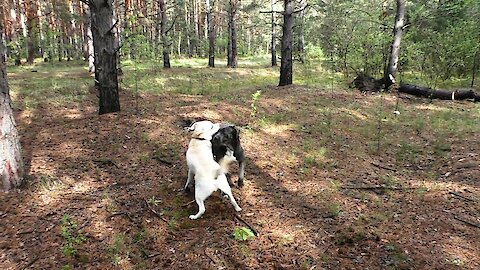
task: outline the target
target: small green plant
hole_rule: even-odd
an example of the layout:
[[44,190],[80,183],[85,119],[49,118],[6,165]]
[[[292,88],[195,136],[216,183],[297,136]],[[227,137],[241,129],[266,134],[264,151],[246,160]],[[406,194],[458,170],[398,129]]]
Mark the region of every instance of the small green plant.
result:
[[303,162],[305,167],[308,168],[309,168],[314,166],[316,162],[315,156],[309,154],[305,156]]
[[140,163],[144,164],[148,162],[148,160],[150,160],[149,154],[148,153],[144,153],[139,156]]
[[335,239],[335,243],[336,245],[340,245],[353,244],[362,241],[366,239],[366,235],[365,231],[361,228],[355,227],[348,227],[347,229],[340,232],[336,234]]
[[153,196],[149,198],[148,201],[149,205],[155,206],[159,206],[158,205],[161,201],[162,200],[158,199],[154,196]]
[[384,246],[384,247],[388,254],[388,259],[387,257],[386,264],[391,267],[388,268],[393,269],[409,269],[411,268],[409,264],[410,259],[407,254],[404,253],[400,246],[396,243],[389,243]]
[[256,117],[257,113],[257,105],[256,107],[257,102],[261,96],[262,93],[261,90],[257,90],[256,92],[252,94],[251,111],[251,115],[252,117]]
[[246,241],[255,238],[255,236],[254,234],[249,228],[245,227],[235,227],[234,230],[234,236],[235,240],[240,241]]
[[150,140],[150,137],[148,133],[142,133],[141,137],[141,141],[142,143],[146,143],[150,142],[151,138]]
[[388,174],[384,175],[382,175],[380,176],[380,180],[382,184],[388,187],[398,187],[400,184],[398,180],[395,176]]
[[114,265],[119,265],[121,261],[128,257],[129,256],[129,252],[125,243],[125,235],[123,234],[118,234],[114,236],[113,243],[111,243],[107,248],[106,246],[105,250]]
[[397,162],[406,162],[413,163],[417,161],[419,154],[419,149],[414,145],[409,143],[403,142],[401,142],[398,149],[395,154],[395,158]]
[[66,256],[74,257],[77,252],[77,246],[81,244],[86,240],[85,236],[78,232],[77,227],[77,223],[67,214],[65,214],[62,219],[61,234],[65,242],[62,248],[62,253]]
[[328,212],[329,216],[333,217],[337,217],[341,214],[342,210],[341,205],[337,203],[333,203],[328,206]]

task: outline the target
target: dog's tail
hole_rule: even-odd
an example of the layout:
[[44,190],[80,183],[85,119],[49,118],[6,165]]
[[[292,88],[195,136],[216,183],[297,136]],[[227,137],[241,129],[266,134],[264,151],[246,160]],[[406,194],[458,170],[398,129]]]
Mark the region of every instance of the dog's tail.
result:
[[236,160],[236,159],[233,155],[233,151],[229,149],[228,149],[225,156],[221,159],[219,160],[220,170],[219,174],[217,176],[221,174],[226,174],[228,173],[230,164]]

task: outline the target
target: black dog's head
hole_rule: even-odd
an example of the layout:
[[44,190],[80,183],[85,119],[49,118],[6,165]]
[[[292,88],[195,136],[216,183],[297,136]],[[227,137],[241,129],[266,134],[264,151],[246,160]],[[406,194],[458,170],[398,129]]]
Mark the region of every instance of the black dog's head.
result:
[[222,124],[217,132],[213,136],[211,141],[212,143],[212,149],[214,156],[217,161],[224,157],[228,149],[234,152],[234,156],[239,160],[244,158],[243,150],[240,144],[240,130],[236,127],[232,125],[228,124]]

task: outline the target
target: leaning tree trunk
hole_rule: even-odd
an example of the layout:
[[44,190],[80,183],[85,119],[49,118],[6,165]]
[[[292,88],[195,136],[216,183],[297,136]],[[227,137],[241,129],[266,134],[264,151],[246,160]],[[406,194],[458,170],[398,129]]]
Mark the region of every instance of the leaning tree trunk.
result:
[[208,34],[207,32],[209,44],[208,57],[208,67],[215,67],[214,61],[215,57],[215,27],[214,20],[212,17],[213,12],[213,8],[210,4],[210,0],[206,0],[207,23],[208,32]]
[[400,45],[402,37],[404,24],[405,8],[406,4],[406,0],[397,0],[396,14],[395,19],[395,25],[393,31],[393,41],[390,48],[390,52],[389,59],[386,71],[385,70],[383,81],[384,79],[385,89],[386,89],[395,83],[395,78],[397,73],[399,56],[400,52]]
[[271,65],[273,66],[277,66],[277,61],[276,42],[275,21],[275,17],[274,6],[276,2],[276,0],[271,0]]
[[167,21],[166,8],[165,1],[163,0],[159,0],[158,3],[159,3],[160,13],[161,15],[160,30],[162,42],[163,52],[163,58],[164,66],[165,68],[169,68],[171,67],[170,62],[170,45],[167,34],[167,24],[166,26]]
[[293,17],[294,7],[294,0],[284,0],[283,25],[282,31],[281,48],[281,58],[280,77],[279,86],[291,85],[293,80],[293,70],[292,47]]
[[236,17],[238,0],[230,0],[229,14],[228,29],[229,36],[228,43],[227,67],[236,68],[238,63],[237,60],[237,44],[236,21]]
[[115,34],[115,25],[113,22],[113,0],[88,0],[91,13],[91,31],[92,31],[95,62],[95,77],[97,81],[97,86],[99,94],[99,115],[103,114],[120,111],[120,106],[118,88],[117,65],[117,53],[118,49]]
[[[0,154],[0,178],[2,182],[0,188],[0,190],[9,190],[18,187],[22,184],[24,173],[24,165],[23,163],[21,147],[12,111],[8,85],[6,75],[6,68],[4,58],[1,56],[0,63]],[[0,54],[3,54],[5,50],[2,39],[0,42]],[[2,36],[2,31],[0,28],[0,36]]]

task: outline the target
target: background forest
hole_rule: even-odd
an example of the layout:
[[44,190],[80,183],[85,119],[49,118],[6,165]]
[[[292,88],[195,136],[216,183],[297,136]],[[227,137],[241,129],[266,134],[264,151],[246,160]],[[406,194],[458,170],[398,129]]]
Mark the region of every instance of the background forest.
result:
[[[279,51],[282,34],[282,21],[283,1],[236,1],[201,0],[182,1],[114,0],[114,16],[118,37],[120,60],[130,59],[162,61],[163,56],[208,58],[209,42],[207,21],[210,16],[214,23],[215,55],[220,58],[227,57],[229,42],[229,25],[234,24],[238,41],[236,51],[240,57],[250,57],[271,54],[272,49]],[[351,80],[361,71],[375,77],[382,74],[387,63],[395,14],[395,1],[291,1],[300,12],[295,15],[292,42],[293,58],[300,63],[314,66],[321,64],[325,67],[344,74]],[[479,67],[480,30],[478,26],[480,3],[474,0],[438,1],[413,1],[408,1],[399,64],[400,79],[421,83],[434,88],[453,78],[459,79],[454,85],[473,86]],[[76,59],[86,59],[93,53],[88,49],[89,39],[89,11],[81,0],[64,1],[4,0],[0,7],[0,19],[5,28],[3,37],[8,47],[9,60],[19,64],[22,58],[31,64],[36,57],[42,57],[46,61],[58,61]]]
[[[0,269],[273,269],[277,270],[352,269],[480,269],[480,97],[478,77],[480,58],[480,0],[260,0],[0,0],[0,265]],[[204,216],[194,222],[188,216],[198,210],[193,194],[183,190],[188,170],[184,156],[191,136],[184,128],[199,119],[232,123],[239,128],[247,157],[244,187],[238,187],[237,165],[233,165],[230,178],[234,195],[243,210],[236,213],[219,193],[208,197]],[[422,97],[413,96],[411,90],[423,93]]]

